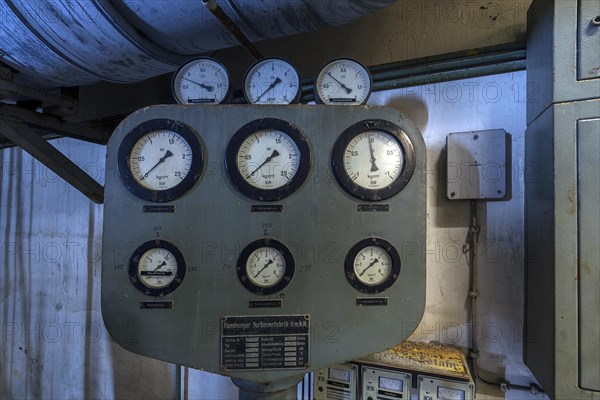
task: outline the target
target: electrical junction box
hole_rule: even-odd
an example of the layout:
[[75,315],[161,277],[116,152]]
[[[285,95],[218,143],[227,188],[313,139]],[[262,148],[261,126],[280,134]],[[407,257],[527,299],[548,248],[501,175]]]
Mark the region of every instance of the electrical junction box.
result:
[[510,176],[509,150],[510,136],[502,129],[452,133],[447,136],[447,197],[452,200],[504,200],[510,197],[509,190]]
[[138,110],[120,123],[108,142],[104,213],[102,282],[102,314],[108,330],[117,343],[134,353],[261,384],[301,376],[308,372],[388,348],[409,336],[422,318],[425,302],[425,261],[413,245],[426,243],[426,153],[423,138],[415,126],[394,109],[382,107],[346,106],[159,105]]

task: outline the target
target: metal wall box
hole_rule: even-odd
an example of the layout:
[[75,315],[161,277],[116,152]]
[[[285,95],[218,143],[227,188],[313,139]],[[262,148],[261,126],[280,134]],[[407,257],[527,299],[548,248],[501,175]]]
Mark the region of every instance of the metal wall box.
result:
[[553,105],[529,126],[526,133],[525,206],[525,219],[527,240],[525,361],[550,397],[558,399],[579,398],[600,400],[599,374],[600,354],[600,326],[598,314],[600,294],[598,248],[600,206],[598,201],[600,169],[600,99]]
[[600,29],[591,23],[600,13],[596,13],[599,5],[597,0],[535,0],[528,12],[527,69],[528,74],[527,93],[527,121],[528,125],[553,103],[584,100],[597,98],[600,91],[600,65],[598,61],[600,57]]
[[447,197],[452,200],[477,200],[482,199],[495,200],[504,199],[507,195],[507,144],[510,136],[502,129],[452,133],[447,136]]
[[354,400],[359,398],[358,392],[359,380],[359,369],[358,365],[351,363],[343,363],[320,369],[314,372],[314,382],[313,395],[315,400],[328,400],[332,399],[345,400]]

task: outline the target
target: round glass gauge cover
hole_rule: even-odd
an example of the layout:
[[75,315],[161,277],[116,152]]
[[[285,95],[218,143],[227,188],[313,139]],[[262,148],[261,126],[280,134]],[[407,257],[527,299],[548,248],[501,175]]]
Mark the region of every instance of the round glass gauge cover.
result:
[[227,97],[230,91],[230,80],[226,68],[216,60],[205,57],[191,60],[180,67],[173,77],[172,84],[172,89],[173,95],[177,102],[181,104],[218,104],[223,102]]
[[233,185],[245,195],[255,200],[264,201],[277,201],[290,195],[302,185],[308,175],[310,167],[310,151],[308,143],[300,131],[290,123],[277,119],[267,118],[253,121],[245,125],[236,132],[230,141],[226,153],[226,168]]
[[172,292],[180,285],[185,275],[186,266],[183,256],[177,247],[171,243],[163,240],[151,240],[143,244],[137,248],[130,259],[129,270],[130,279],[136,288],[147,295],[154,296],[162,296]]
[[237,262],[237,272],[241,283],[249,290],[257,294],[262,295],[272,294],[283,290],[290,282],[294,273],[294,260],[292,255],[288,248],[280,242],[274,239],[267,238],[257,240],[247,245],[241,252]]
[[415,169],[415,155],[412,143],[404,131],[396,125],[384,120],[366,120],[353,125],[343,132],[337,140],[332,153],[332,164],[334,172],[338,181],[348,194],[362,200],[371,201],[378,201],[387,199],[399,193],[409,182]]
[[202,147],[197,136],[191,128],[177,121],[166,119],[155,119],[144,122],[132,129],[123,140],[118,150],[118,169],[121,179],[128,190],[141,199],[154,202],[166,202],[178,198],[190,189],[198,179],[202,171],[203,165]]
[[365,104],[370,96],[372,89],[372,78],[367,68],[357,61],[350,59],[337,59],[330,62],[323,67],[318,75],[314,85],[315,101],[322,104],[353,105]]
[[243,86],[243,93],[247,102],[251,104],[278,104],[282,105],[294,103],[298,101],[300,94],[300,80],[297,71],[291,64],[284,60],[279,58],[267,58],[258,61],[250,67],[245,76]]
[[356,289],[365,293],[378,293],[390,287],[398,278],[400,271],[400,258],[398,253],[394,247],[387,241],[379,238],[368,238],[359,242],[352,247],[345,258],[345,271],[346,277],[351,285]]

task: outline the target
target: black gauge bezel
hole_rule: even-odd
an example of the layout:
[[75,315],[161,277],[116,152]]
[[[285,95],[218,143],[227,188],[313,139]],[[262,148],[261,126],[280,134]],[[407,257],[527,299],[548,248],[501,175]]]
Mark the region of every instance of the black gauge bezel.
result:
[[[173,75],[171,82],[171,87],[172,95],[175,100],[178,104],[185,105],[209,105],[224,104],[230,98],[232,91],[232,86],[230,77],[229,72],[225,66],[220,62],[213,58],[209,57],[199,57],[190,60],[181,65],[178,69]],[[178,99],[177,93],[175,89],[175,81],[178,76],[182,70],[190,64],[199,62],[200,61],[208,61],[214,63],[223,69],[227,78],[227,82],[228,86],[227,91],[223,99],[219,102],[212,103],[208,102],[189,103],[181,102],[182,99]]]
[[[269,238],[262,238],[249,243],[241,252],[238,258],[236,268],[239,280],[244,287],[250,291],[258,295],[267,295],[276,293],[282,290],[289,285],[293,277],[295,269],[295,264],[293,256],[290,250],[281,242],[275,239]],[[247,261],[253,251],[263,247],[270,247],[279,251],[283,256],[286,264],[284,274],[281,280],[275,285],[267,287],[262,287],[254,284],[248,276],[247,269]]]
[[[296,68],[287,60],[283,58],[275,57],[271,57],[267,58],[264,58],[257,61],[249,67],[246,72],[243,80],[242,91],[245,101],[249,104],[270,105],[284,105],[295,104],[299,102],[301,95],[301,85],[300,76]],[[291,99],[289,103],[281,103],[263,104],[255,103],[251,100],[250,95],[246,92],[247,83],[250,78],[250,73],[254,71],[260,64],[267,63],[274,60],[282,61],[288,64],[294,72],[298,78],[298,87],[295,96]]]
[[[317,104],[332,105],[362,105],[366,104],[370,97],[372,93],[373,89],[373,81],[372,76],[368,68],[363,64],[356,59],[348,58],[337,58],[326,63],[321,69],[315,80],[313,89],[313,93],[314,99]],[[340,61],[346,61],[356,63],[366,71],[369,81],[369,91],[365,99],[361,103],[341,102],[327,102],[320,96],[317,83],[321,75],[325,73],[331,64],[335,63]]]
[[[353,125],[348,128],[338,137],[333,148],[332,155],[332,167],[337,180],[344,190],[350,195],[360,200],[369,201],[380,201],[388,199],[398,194],[409,182],[414,172],[416,164],[414,147],[411,141],[402,128],[386,120],[373,119],[371,120],[364,120]],[[403,153],[404,159],[404,163],[400,175],[389,185],[380,189],[370,189],[360,186],[353,181],[346,171],[344,164],[344,157],[348,144],[357,136],[365,132],[365,131],[377,130],[385,132],[393,136],[398,142]]]
[[[253,121],[243,126],[234,134],[229,143],[226,151],[225,166],[229,177],[234,187],[243,194],[253,200],[262,201],[277,201],[285,198],[289,196],[300,188],[308,176],[311,164],[311,156],[310,147],[305,137],[298,128],[290,123],[283,120],[272,118],[261,118]],[[294,141],[300,152],[300,161],[295,175],[287,184],[281,187],[272,189],[260,189],[248,183],[239,170],[237,164],[237,158],[240,146],[251,135],[263,129],[276,129],[286,134]]]
[[[204,164],[203,147],[198,136],[192,128],[181,122],[169,119],[160,118],[146,121],[138,125],[129,131],[121,143],[118,152],[118,161],[117,163],[119,175],[124,185],[129,191],[142,200],[153,202],[168,202],[176,199],[180,197],[192,188],[198,180],[204,168]],[[141,137],[156,130],[169,130],[174,132],[181,136],[190,146],[192,153],[192,162],[187,175],[178,185],[166,190],[151,190],[140,185],[131,172],[129,165],[129,156],[134,146]]]
[[[159,297],[167,295],[177,289],[184,279],[186,271],[186,264],[182,253],[175,245],[167,241],[157,239],[145,242],[136,249],[130,258],[129,269],[129,276],[132,283],[138,290],[148,296]],[[138,266],[141,258],[145,252],[155,248],[162,248],[171,252],[174,256],[177,263],[177,272],[172,282],[168,285],[162,288],[152,288],[145,285],[139,277],[138,272]]]
[[[345,275],[349,283],[357,290],[363,293],[370,294],[374,294],[382,292],[392,286],[397,280],[399,276],[401,268],[401,260],[399,254],[393,245],[387,241],[383,239],[375,237],[371,237],[360,241],[350,248],[346,256],[344,264],[344,269]],[[362,282],[356,275],[354,269],[354,261],[358,253],[367,246],[376,246],[381,248],[389,254],[392,264],[390,272],[385,281],[377,285],[368,285]]]

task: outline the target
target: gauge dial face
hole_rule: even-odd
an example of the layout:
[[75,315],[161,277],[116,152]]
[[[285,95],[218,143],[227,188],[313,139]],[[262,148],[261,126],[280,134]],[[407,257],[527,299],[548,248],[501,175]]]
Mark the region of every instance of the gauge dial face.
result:
[[396,249],[386,240],[379,238],[368,238],[360,241],[353,246],[346,255],[344,266],[346,277],[351,285],[356,289],[365,293],[378,293],[387,289],[397,280],[400,272],[400,258]]
[[282,280],[286,269],[285,260],[282,253],[276,249],[271,247],[260,247],[251,253],[246,263],[246,270],[249,280],[257,286],[264,288],[272,287],[277,284]]
[[294,259],[289,249],[282,243],[274,239],[268,238],[255,240],[249,244],[243,249],[238,258],[237,267],[238,278],[244,287],[255,294],[264,295],[272,294],[283,290],[290,282],[294,273]]
[[379,285],[387,279],[390,275],[392,262],[390,256],[385,249],[377,246],[367,246],[359,251],[354,260],[354,272],[359,281],[370,286]]
[[357,135],[349,142],[344,151],[344,168],[348,176],[359,186],[366,189],[378,190],[388,186],[392,183],[399,177],[404,165],[404,155],[400,143],[396,137],[387,132],[379,130],[367,130]]
[[282,199],[295,192],[305,181],[310,168],[310,151],[308,143],[302,133],[290,123],[278,119],[266,118],[253,121],[245,125],[236,132],[230,141],[226,153],[226,166],[228,174],[234,186],[246,196],[258,201],[274,201]]
[[369,97],[372,89],[372,79],[367,68],[356,61],[349,59],[338,59],[331,62],[324,66],[317,77],[315,84],[315,99],[318,103],[344,105],[352,105],[365,104]]
[[215,60],[208,58],[199,58],[188,62],[181,67],[176,73],[173,78],[172,85],[173,94],[178,103],[183,104],[220,104],[227,96],[230,89],[230,82],[228,73],[224,66]]
[[145,242],[136,249],[130,259],[129,270],[129,276],[132,283],[138,290],[147,295],[154,296],[163,296],[169,294],[179,287],[185,275],[186,267],[183,255],[177,247],[168,241],[158,239]]
[[153,119],[144,122],[133,128],[124,138],[119,147],[118,154],[118,171],[124,186],[135,195],[143,200],[155,202],[167,202],[176,199],[192,188],[200,176],[203,168],[203,155],[202,146],[198,136],[189,126],[174,120],[166,119]]
[[157,247],[146,251],[141,257],[138,266],[138,275],[141,282],[146,286],[154,289],[163,288],[172,283],[175,278],[178,268],[177,261],[172,253],[168,249]]
[[175,132],[163,129],[149,132],[140,137],[134,145],[129,156],[129,167],[134,178],[142,187],[152,190],[166,190],[171,189],[180,183],[189,173],[193,158],[191,146],[182,136]]
[[399,193],[409,183],[415,168],[415,155],[412,143],[404,131],[398,126],[388,121],[382,120],[365,120],[351,126],[342,133],[335,143],[332,154],[332,164],[335,175],[342,188],[350,195],[362,200],[373,201],[385,200]]
[[246,74],[244,81],[243,90],[244,96],[249,104],[291,104],[298,100],[300,92],[300,82],[298,74],[294,67],[286,61],[278,58],[267,58],[259,61],[252,66]]
[[267,190],[279,188],[289,183],[293,178],[298,170],[301,156],[299,148],[293,140],[285,133],[276,129],[265,129],[249,135],[242,143],[237,154],[237,167],[244,178],[249,184],[257,188]]

